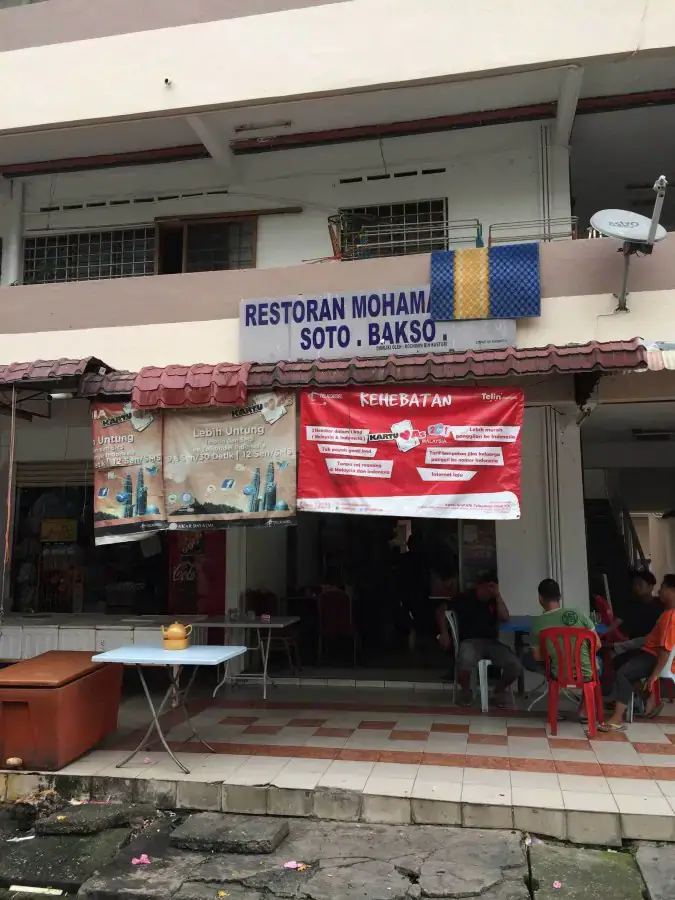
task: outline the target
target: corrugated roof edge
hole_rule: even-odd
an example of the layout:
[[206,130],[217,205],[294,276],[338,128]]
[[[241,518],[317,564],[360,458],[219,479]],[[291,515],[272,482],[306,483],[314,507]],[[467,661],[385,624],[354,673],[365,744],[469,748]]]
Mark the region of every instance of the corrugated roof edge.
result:
[[626,341],[604,342],[595,341],[584,344],[555,345],[539,348],[512,348],[501,350],[479,351],[475,350],[448,354],[430,354],[422,356],[391,356],[384,358],[354,358],[346,360],[287,361],[265,364],[257,363],[156,367],[149,367],[136,374],[129,372],[115,372],[104,375],[87,375],[83,380],[81,391],[83,396],[143,395],[144,399],[166,383],[172,394],[172,406],[194,406],[188,396],[197,389],[208,401],[197,405],[220,405],[216,399],[219,393],[228,393],[236,384],[240,403],[243,382],[248,392],[275,387],[331,386],[353,384],[414,383],[426,380],[449,381],[467,378],[493,378],[517,375],[598,371],[637,371],[648,368],[647,351],[641,338]]
[[0,365],[0,385],[25,385],[29,387],[36,387],[40,385],[47,385],[60,382],[66,379],[74,379],[81,378],[88,373],[95,373],[100,376],[113,370],[112,368],[96,357],[89,357],[81,359],[36,360],[29,362],[13,362],[6,365]]

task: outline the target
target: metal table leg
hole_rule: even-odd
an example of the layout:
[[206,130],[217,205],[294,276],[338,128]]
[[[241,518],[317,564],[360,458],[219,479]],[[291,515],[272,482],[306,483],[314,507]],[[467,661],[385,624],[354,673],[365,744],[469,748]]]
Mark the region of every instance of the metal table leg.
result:
[[[523,632],[516,631],[514,634],[514,649],[517,657],[521,663],[524,652],[524,647]],[[518,679],[517,686],[518,684],[518,695],[521,697],[525,695],[525,688],[524,673],[521,669],[521,673]]]
[[222,679],[218,682],[213,692],[212,697],[215,698],[217,693],[224,684],[228,681],[229,677],[229,661],[224,664],[224,670]]
[[162,729],[160,719],[168,707],[180,707],[187,723],[192,730],[192,735],[211,751],[213,750],[198,734],[191,723],[186,706],[187,696],[196,676],[197,670],[196,666],[185,690],[180,691],[179,680],[182,667],[178,667],[176,671],[170,670],[170,684],[157,710],[155,709],[149,689],[141,666],[136,666],[152,717],[152,721],[137,747],[133,750],[122,760],[116,764],[116,768],[121,768],[129,762],[136,754],[152,745],[157,740],[150,737],[155,730],[159,739],[167,752],[179,768],[186,774],[190,774],[190,770],[178,759],[172,751],[166,739]]
[[197,675],[198,667],[195,666],[191,677],[186,687],[181,691],[179,686],[180,668],[175,671],[171,677],[172,686],[174,690],[174,695],[177,699],[177,704],[180,708],[186,723],[191,730],[191,737],[195,738],[205,747],[211,752],[215,752],[214,748],[201,738],[190,718],[187,706],[187,698]]
[[272,631],[271,626],[267,631],[267,641],[265,642],[260,636],[260,631],[258,632],[263,664],[263,699],[267,700],[267,685],[268,681],[267,674]]

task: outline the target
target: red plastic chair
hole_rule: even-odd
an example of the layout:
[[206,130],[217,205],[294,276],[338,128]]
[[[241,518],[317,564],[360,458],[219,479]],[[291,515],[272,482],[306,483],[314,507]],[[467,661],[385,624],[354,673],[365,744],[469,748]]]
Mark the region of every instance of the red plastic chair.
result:
[[[557,734],[559,695],[561,689],[577,688],[583,692],[588,720],[588,734],[591,739],[597,737],[597,725],[603,716],[602,692],[597,670],[596,656],[597,640],[596,633],[587,629],[566,627],[555,627],[542,630],[540,634],[540,644],[542,655],[546,665],[546,677],[549,685],[548,704],[548,718],[552,736]],[[587,641],[589,646],[592,677],[589,681],[584,681],[581,665],[581,651]],[[557,677],[552,674],[552,658],[555,658]]]

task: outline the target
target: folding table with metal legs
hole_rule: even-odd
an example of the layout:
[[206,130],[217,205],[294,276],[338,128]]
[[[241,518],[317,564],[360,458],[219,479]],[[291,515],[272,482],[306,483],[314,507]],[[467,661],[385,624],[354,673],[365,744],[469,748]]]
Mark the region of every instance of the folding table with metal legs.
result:
[[268,674],[268,666],[271,642],[274,635],[280,634],[283,630],[296,624],[301,620],[298,616],[270,616],[264,620],[260,617],[253,618],[227,619],[223,617],[213,617],[199,623],[199,629],[224,628],[227,636],[235,631],[253,632],[255,636],[255,644],[247,649],[260,653],[262,668],[262,672],[258,673],[245,672],[240,674],[230,675],[228,666],[226,666],[223,676],[218,682],[213,692],[213,698],[225,683],[245,682],[262,683],[263,689],[263,699],[267,699],[267,686],[272,682]]
[[[191,722],[187,705],[187,700],[200,666],[217,666],[245,653],[247,648],[238,646],[193,646],[181,651],[166,651],[159,647],[133,645],[122,647],[96,655],[92,659],[97,662],[116,663],[136,667],[150,711],[152,720],[138,746],[116,765],[117,769],[123,767],[137,754],[159,740],[178,767],[188,775],[190,771],[173,753],[163,732],[161,718],[169,709],[179,708],[194,737],[209,750],[214,750],[199,735]],[[143,671],[146,666],[163,666],[168,670],[169,686],[159,706],[155,708]],[[185,688],[180,687],[180,675],[185,665],[195,667]],[[157,732],[157,737],[152,737],[153,732]]]

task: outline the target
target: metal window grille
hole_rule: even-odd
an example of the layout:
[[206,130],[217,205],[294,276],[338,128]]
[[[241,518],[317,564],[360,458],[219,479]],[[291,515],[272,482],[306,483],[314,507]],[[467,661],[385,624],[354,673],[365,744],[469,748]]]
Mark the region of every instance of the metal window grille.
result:
[[242,220],[216,223],[188,224],[186,231],[185,272],[193,272],[250,268],[254,266],[255,224],[253,220],[243,219]]
[[154,274],[155,248],[155,230],[153,226],[105,231],[49,235],[24,238],[24,283],[31,284],[107,279]]
[[444,250],[448,248],[447,215],[447,199],[431,200],[379,205],[340,210],[340,238],[342,258],[349,259],[386,257],[430,252],[434,250]]

